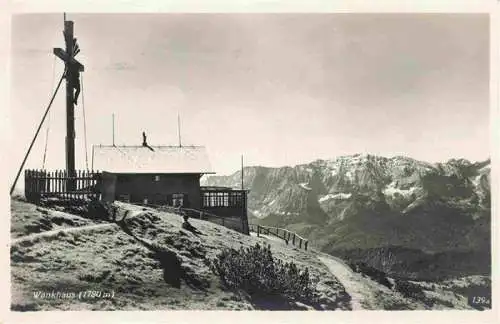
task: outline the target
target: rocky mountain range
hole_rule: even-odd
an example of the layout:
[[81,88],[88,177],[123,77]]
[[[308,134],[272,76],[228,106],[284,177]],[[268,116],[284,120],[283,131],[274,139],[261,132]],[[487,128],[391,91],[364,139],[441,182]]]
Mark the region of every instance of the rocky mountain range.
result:
[[[262,166],[246,167],[244,171],[244,184],[249,191],[249,222],[288,228],[305,236],[317,247],[329,253],[346,255],[345,251],[364,250],[393,247],[398,251],[419,251],[422,255],[435,257],[440,253],[472,253],[484,259],[484,266],[489,265],[489,258],[491,230],[490,201],[490,160],[474,163],[464,159],[453,159],[443,163],[429,163],[401,156],[391,158],[359,154],[328,160],[320,160],[292,167],[271,168]],[[204,185],[225,186],[238,188],[241,181],[241,173],[237,172],[229,176],[213,176],[206,179]]]

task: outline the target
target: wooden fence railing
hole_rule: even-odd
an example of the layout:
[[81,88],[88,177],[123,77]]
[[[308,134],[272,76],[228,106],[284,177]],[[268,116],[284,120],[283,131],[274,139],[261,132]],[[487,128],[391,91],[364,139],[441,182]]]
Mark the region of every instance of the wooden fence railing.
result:
[[274,236],[284,240],[287,245],[291,242],[293,246],[298,245],[299,249],[303,247],[306,251],[308,247],[308,240],[302,237],[296,233],[283,228],[264,226],[256,224],[249,224],[250,231],[257,233],[258,238],[261,234]]
[[245,228],[244,223],[242,218],[223,217],[206,211],[190,208],[180,208],[166,205],[144,204],[140,204],[140,205],[154,208],[159,210],[177,214],[181,216],[185,214],[190,217],[208,221],[217,224],[233,229],[248,235],[249,234],[249,230]]
[[98,186],[100,179],[100,173],[88,170],[77,170],[75,176],[68,176],[66,171],[59,170],[55,171],[37,170],[25,170],[25,196],[28,201],[33,202],[39,202],[44,199],[54,198],[58,200],[86,200],[96,198],[100,198],[100,194]]

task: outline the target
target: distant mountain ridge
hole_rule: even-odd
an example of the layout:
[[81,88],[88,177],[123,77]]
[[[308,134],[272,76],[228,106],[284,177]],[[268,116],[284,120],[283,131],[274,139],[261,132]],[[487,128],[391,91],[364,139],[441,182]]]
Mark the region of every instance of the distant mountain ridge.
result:
[[[421,250],[430,253],[453,251],[490,251],[490,160],[474,163],[464,159],[452,159],[443,163],[429,163],[402,156],[389,158],[366,154],[357,154],[329,160],[319,160],[291,167],[274,168],[258,166],[244,168],[244,184],[249,190],[249,220],[256,223],[287,227],[307,237],[317,246],[326,251],[352,249],[369,249],[389,245]],[[204,185],[241,187],[241,170],[229,176],[213,176],[206,179]]]

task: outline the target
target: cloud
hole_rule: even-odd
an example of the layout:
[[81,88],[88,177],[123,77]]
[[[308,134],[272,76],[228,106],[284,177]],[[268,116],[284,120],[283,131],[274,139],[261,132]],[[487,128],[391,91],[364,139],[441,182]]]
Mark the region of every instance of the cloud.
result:
[[136,66],[133,65],[127,62],[115,62],[106,66],[105,69],[106,70],[124,71],[131,70],[136,70]]

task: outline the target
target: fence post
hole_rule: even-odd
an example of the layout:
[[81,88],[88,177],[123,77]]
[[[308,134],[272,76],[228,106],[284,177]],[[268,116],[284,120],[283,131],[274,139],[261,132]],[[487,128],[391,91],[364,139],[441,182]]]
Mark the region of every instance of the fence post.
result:
[[64,200],[67,201],[68,197],[68,191],[69,187],[67,181],[67,175],[66,170],[62,170],[62,178],[63,194]]
[[257,237],[260,237],[260,225],[257,225]]
[[308,242],[309,241],[305,241],[304,247],[306,251],[307,250]]
[[92,185],[92,181],[91,179],[92,175],[90,171],[91,170],[87,170],[86,175],[87,173],[87,179],[86,186],[88,195],[92,195],[93,193],[91,189]]
[[43,180],[42,185],[44,195],[45,194],[48,192],[47,187],[47,181],[48,183],[47,175],[47,171],[45,170],[43,170]]
[[64,191],[63,189],[62,170],[58,170],[57,173],[58,191],[59,192],[58,195],[60,199],[63,199],[64,197],[63,195]]
[[[82,187],[81,182],[82,174],[82,170],[78,170],[78,172],[76,182],[76,187],[77,191],[80,191],[81,187]],[[78,195],[78,198],[80,198],[80,195]]]
[[25,170],[25,191],[24,189],[26,199],[29,201],[30,201],[29,194],[29,170]]
[[84,175],[83,186],[84,190],[83,190],[85,194],[84,195],[85,198],[89,197],[88,196],[88,170],[84,170],[83,175]]
[[27,193],[27,170],[24,170],[24,190],[25,198],[29,201]]
[[51,185],[52,189],[52,193],[55,195],[53,196],[57,196],[58,189],[57,182],[57,171],[53,171],[52,174],[52,183]]
[[[89,193],[92,197],[96,196],[94,188],[93,172],[90,170],[88,170],[88,188]],[[94,199],[93,197],[92,199]]]
[[45,191],[45,180],[44,176],[45,174],[45,170],[41,169],[40,172],[40,176],[39,187],[40,196],[43,196],[43,194]]
[[30,174],[29,186],[30,196],[31,202],[33,202],[34,196],[34,174],[33,170],[30,170],[29,174]]
[[39,171],[37,168],[34,172],[34,187],[36,203],[38,203],[39,186],[38,175]]
[[33,187],[35,199],[36,199],[39,191],[38,186],[38,169],[35,169],[33,173],[33,183],[34,181]]
[[55,195],[53,196],[57,196],[58,189],[57,182],[57,171],[53,171],[52,174],[52,185],[51,183],[52,193]]
[[25,188],[24,190],[26,199],[29,201],[29,170],[25,170],[24,172],[25,178],[24,177],[25,184]]
[[295,233],[293,233],[292,244],[295,245],[296,236]]
[[299,242],[299,248],[303,247],[302,246],[302,239],[300,239]]
[[50,171],[48,172],[46,172],[46,191],[49,195],[51,191],[50,188]]
[[61,182],[62,186],[63,198],[65,200],[67,200],[67,188],[68,190],[67,181],[65,180],[66,176],[66,172],[67,171],[63,170],[61,172]]
[[71,196],[70,191],[72,189],[72,185],[69,183],[72,183],[70,179],[70,173],[65,170],[65,181],[66,185],[65,189],[66,195],[66,200],[70,200]]
[[59,170],[57,172],[58,193],[58,195],[60,198],[64,198],[63,195],[64,192],[63,187],[62,176],[62,172],[63,171]]

